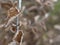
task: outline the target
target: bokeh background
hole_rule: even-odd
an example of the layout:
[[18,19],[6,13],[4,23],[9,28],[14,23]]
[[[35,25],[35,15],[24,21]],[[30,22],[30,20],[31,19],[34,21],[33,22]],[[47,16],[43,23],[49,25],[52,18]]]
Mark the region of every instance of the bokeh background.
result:
[[[26,25],[21,26],[20,29],[23,30],[24,36],[23,35],[22,45],[60,45],[60,0],[59,0],[53,4],[49,4],[51,5],[55,5],[51,7],[53,7],[53,9],[52,9],[49,7],[48,6],[43,8],[43,10],[40,10],[41,5],[39,1],[40,0],[35,1],[37,0],[22,0],[22,8],[26,8],[24,9],[22,15],[23,13],[23,18],[19,18],[22,20],[23,20],[22,23],[26,24],[24,23],[28,22],[28,24]],[[0,29],[0,45],[8,45],[11,41],[12,43],[12,39],[15,34],[16,33],[13,33],[11,32],[9,27],[7,28],[3,28],[5,27],[1,28]],[[4,24],[5,22],[5,20],[7,16],[6,12],[8,11],[6,10],[5,9],[1,7],[1,2],[7,2],[8,4],[9,0],[0,0],[0,24]],[[48,17],[42,21],[40,23],[40,19],[41,21],[43,17],[44,19],[45,13],[48,13],[49,15],[49,17]],[[34,19],[36,16],[40,16],[38,20],[34,20]],[[14,4],[14,1],[18,1],[16,0],[11,0]],[[26,20],[28,21],[25,20],[25,21],[22,19],[28,19]],[[44,3],[43,1],[42,3]]]

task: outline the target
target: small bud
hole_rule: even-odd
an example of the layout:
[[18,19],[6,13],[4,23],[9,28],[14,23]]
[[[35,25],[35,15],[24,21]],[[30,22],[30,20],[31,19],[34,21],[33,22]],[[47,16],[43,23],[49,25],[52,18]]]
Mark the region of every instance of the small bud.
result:
[[16,33],[17,29],[16,31],[16,26],[12,26],[10,30],[12,31],[10,32]]

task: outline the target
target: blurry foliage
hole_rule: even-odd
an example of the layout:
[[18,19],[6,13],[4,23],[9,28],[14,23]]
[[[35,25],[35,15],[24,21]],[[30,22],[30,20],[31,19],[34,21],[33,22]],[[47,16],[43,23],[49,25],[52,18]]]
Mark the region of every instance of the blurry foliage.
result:
[[53,28],[54,25],[56,24],[60,24],[60,19],[59,21],[60,17],[60,0],[57,1],[59,2],[55,3],[54,10],[50,11],[50,16],[47,22],[47,25]]
[[[60,14],[60,9],[59,9],[60,8],[60,0],[56,3],[56,5],[54,6],[55,7],[53,11],[52,10],[50,10],[50,15],[49,18],[47,18],[41,22],[40,20],[36,21],[36,24],[32,26],[31,24],[27,25],[28,21],[27,20],[29,20],[29,19],[32,20],[31,22],[35,23],[33,21],[35,20],[32,20],[37,15],[41,16],[41,18],[43,18],[44,19],[45,13],[48,13],[49,11],[48,9],[50,9],[47,7],[47,8],[45,7],[43,8],[43,11],[39,10],[40,7],[40,4],[36,2],[34,0],[23,0],[23,2],[22,2],[22,8],[23,6],[26,6],[26,9],[24,9],[23,16],[26,16],[21,18],[22,21],[21,23],[22,23],[22,26],[19,28],[24,31],[23,43],[27,43],[22,45],[49,45],[49,40],[50,40],[50,38],[54,38],[56,36],[55,30],[53,29],[53,27],[55,24],[58,24],[60,22],[59,18],[60,19],[59,13]],[[9,39],[10,41],[7,42],[11,42],[13,36],[12,35],[14,35],[14,34],[12,34],[12,32],[11,31],[8,31],[9,34],[7,35],[7,32],[4,31],[2,32],[2,36],[0,36],[2,40],[2,37],[5,38],[3,37],[4,35],[7,35],[8,37],[7,40]],[[28,9],[30,9],[32,6],[36,6],[37,8],[34,9],[35,8],[31,9],[31,11],[28,11]],[[44,11],[48,10],[48,12],[46,12],[44,13]],[[24,20],[25,18],[27,18],[27,20]],[[15,27],[12,26],[14,30]],[[43,12],[42,14],[40,14],[41,12]],[[41,15],[43,15],[43,17]],[[8,28],[7,30],[9,30]],[[5,43],[3,42],[5,39],[2,42]],[[42,4],[44,5],[43,3]],[[4,29],[1,29],[4,30]],[[35,10],[35,9],[37,9]],[[40,13],[38,14],[38,13]],[[46,9],[45,8],[46,8]],[[47,8],[48,8],[48,9]],[[44,14],[43,13],[44,13]],[[40,22],[39,21],[40,21]],[[0,33],[1,34],[1,33]],[[4,33],[4,34],[3,34]],[[10,38],[11,38],[11,39]]]
[[52,17],[54,15],[58,15],[59,17],[60,11],[60,0],[58,0],[56,4],[55,2],[54,10],[52,11],[51,12]]

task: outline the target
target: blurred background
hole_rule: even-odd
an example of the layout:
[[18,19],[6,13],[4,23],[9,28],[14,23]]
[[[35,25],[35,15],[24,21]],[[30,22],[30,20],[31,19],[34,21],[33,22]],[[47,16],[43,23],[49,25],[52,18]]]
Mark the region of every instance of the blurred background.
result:
[[[22,17],[19,18],[19,23],[22,25],[18,27],[20,28],[18,29],[23,30],[24,36],[23,37],[22,44],[20,45],[60,45],[60,0],[22,0],[22,10],[21,8],[22,13]],[[16,32],[14,34],[11,30],[15,30],[16,26],[14,29],[12,29],[12,26],[11,26],[13,23],[16,24],[15,18],[14,20],[11,25],[7,27],[8,28],[2,27],[4,28],[0,28],[0,45],[8,45],[11,41],[12,43],[12,40]],[[7,12],[12,6],[13,8],[12,4],[14,4],[15,1],[16,1],[20,2],[18,0],[0,0],[0,25],[5,23],[6,21],[7,16]],[[6,5],[4,5],[5,2]],[[9,6],[5,6],[8,5],[9,4]],[[11,3],[12,1],[13,3]],[[18,8],[18,5],[17,6]]]

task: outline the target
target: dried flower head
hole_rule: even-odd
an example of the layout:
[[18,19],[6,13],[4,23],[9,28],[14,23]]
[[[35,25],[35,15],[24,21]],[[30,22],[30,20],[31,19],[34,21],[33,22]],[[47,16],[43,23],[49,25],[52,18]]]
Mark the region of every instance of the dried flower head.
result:
[[17,9],[15,8],[17,7],[13,7],[9,9],[8,12],[8,18],[15,16],[19,13]]
[[16,31],[16,25],[14,24],[13,23],[10,29],[12,33],[16,33],[17,29]]
[[23,38],[23,32],[20,30],[18,30],[13,38],[13,41],[15,41],[19,43],[21,43]]

